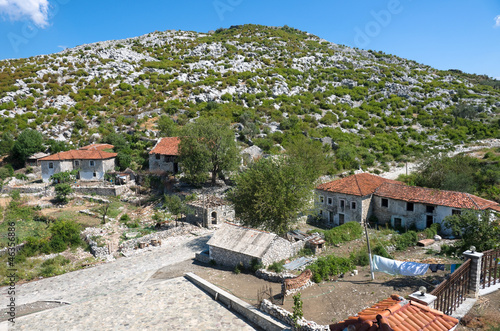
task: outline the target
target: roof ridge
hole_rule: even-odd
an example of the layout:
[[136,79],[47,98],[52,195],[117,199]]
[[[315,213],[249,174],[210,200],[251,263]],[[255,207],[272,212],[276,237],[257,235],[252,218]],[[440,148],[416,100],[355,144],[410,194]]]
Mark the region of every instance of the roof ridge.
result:
[[472,202],[476,207],[478,210],[482,210],[481,209],[474,199],[471,197],[469,193],[464,192],[464,193]]
[[357,176],[362,174],[358,174],[354,176],[355,181],[359,191],[360,196],[361,195],[363,195],[363,193],[358,181],[357,177],[359,177]]

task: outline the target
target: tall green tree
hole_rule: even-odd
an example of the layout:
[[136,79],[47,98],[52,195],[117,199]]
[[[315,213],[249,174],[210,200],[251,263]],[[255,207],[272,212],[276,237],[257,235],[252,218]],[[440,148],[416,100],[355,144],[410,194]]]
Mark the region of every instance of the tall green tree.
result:
[[333,160],[328,157],[323,151],[323,146],[321,142],[309,139],[302,135],[300,135],[293,138],[290,142],[285,145],[286,153],[289,158],[289,162],[295,163],[297,166],[302,168],[302,171],[309,181],[314,182],[321,176],[326,174],[329,169],[333,166]]
[[453,234],[461,236],[461,239],[456,246],[462,252],[473,246],[480,252],[500,247],[500,227],[496,218],[492,218],[492,214],[488,211],[469,210],[465,210],[459,215],[452,215],[445,217],[443,224],[445,228],[451,228]]
[[236,169],[239,159],[239,153],[236,145],[234,133],[228,122],[211,117],[212,118],[200,118],[195,122],[187,124],[184,128],[179,147],[180,161],[189,181],[196,183],[201,183],[205,181],[207,172],[211,172],[211,177],[212,185],[214,185],[217,177],[221,175],[224,171],[230,171]]
[[263,229],[280,234],[286,233],[297,222],[299,217],[311,207],[314,184],[311,178],[304,174],[304,169],[298,163],[292,162],[287,157],[261,159],[254,163],[245,171],[237,176],[235,180],[236,186],[227,196],[233,202],[236,215],[245,225]]
[[18,137],[13,146],[11,155],[13,164],[18,167],[22,167],[27,157],[37,152],[40,152],[44,150],[42,134],[37,131],[29,129],[25,129]]
[[164,115],[163,115],[158,118],[157,123],[157,127],[162,137],[169,137],[176,136],[178,132],[177,124],[169,117]]

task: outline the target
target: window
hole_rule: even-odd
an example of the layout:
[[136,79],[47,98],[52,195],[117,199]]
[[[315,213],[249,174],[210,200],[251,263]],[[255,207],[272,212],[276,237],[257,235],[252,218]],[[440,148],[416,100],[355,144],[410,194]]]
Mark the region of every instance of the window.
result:
[[93,177],[96,177],[96,172],[93,172]]
[[356,204],[357,203],[353,201],[352,203],[351,201],[351,209],[354,210],[355,210],[357,206]]
[[435,208],[435,206],[431,206],[427,205],[426,208],[426,212],[429,213],[433,213]]
[[322,205],[324,202],[324,196],[319,196],[319,201]]
[[407,202],[406,209],[408,211],[414,211],[414,203],[411,202]]
[[394,228],[399,229],[397,228],[402,228],[402,219],[400,218],[394,218]]
[[329,223],[333,223],[334,221],[334,215],[332,211],[329,211],[329,214],[328,219]]
[[162,159],[161,158],[161,155],[159,154],[155,154],[155,158],[158,160]]
[[452,209],[452,215],[461,215],[461,210],[456,209]]
[[381,201],[381,207],[386,207],[387,209],[388,205],[388,199],[384,198],[382,198]]
[[79,167],[80,164],[79,161],[74,161],[74,165],[75,167]]
[[323,214],[323,210],[320,209],[319,211],[319,215],[322,216]]
[[95,162],[92,160],[90,160],[89,163],[90,166],[95,166]]
[[328,205],[332,205],[333,204],[333,200],[330,196],[328,199],[327,197],[327,203]]
[[54,168],[54,164],[51,162],[49,162],[48,167],[49,169],[53,169]]
[[343,212],[344,212],[345,208],[345,200],[341,199],[340,201],[339,199],[339,203],[340,211]]

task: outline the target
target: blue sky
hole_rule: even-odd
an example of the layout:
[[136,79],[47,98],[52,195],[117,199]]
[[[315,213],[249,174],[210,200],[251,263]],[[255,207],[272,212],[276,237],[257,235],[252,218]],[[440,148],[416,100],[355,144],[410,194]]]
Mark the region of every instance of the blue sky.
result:
[[500,0],[471,1],[467,0],[359,0],[350,2],[337,0],[308,2],[292,0],[281,1],[239,0],[187,0],[179,1],[157,0],[100,0],[0,0],[0,59],[26,57],[57,52],[66,47],[112,39],[119,39],[137,36],[157,30],[161,31],[169,29],[198,31],[203,32],[233,25],[250,23],[274,26],[288,25],[314,34],[331,42],[367,49],[379,50],[423,63],[439,69],[458,69],[471,73],[486,74],[491,77],[500,78]]

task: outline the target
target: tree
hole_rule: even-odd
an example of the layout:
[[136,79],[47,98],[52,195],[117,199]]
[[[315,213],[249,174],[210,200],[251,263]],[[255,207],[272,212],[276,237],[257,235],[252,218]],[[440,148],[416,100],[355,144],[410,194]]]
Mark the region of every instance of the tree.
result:
[[238,175],[235,180],[235,188],[228,193],[228,198],[233,202],[236,215],[245,225],[263,229],[280,234],[286,233],[297,220],[301,214],[309,210],[312,199],[314,184],[304,173],[304,169],[300,167],[298,163],[290,162],[290,158],[280,157],[261,159],[254,163],[244,172]]
[[189,210],[185,203],[183,202],[179,196],[175,195],[164,195],[164,203],[170,213],[175,216],[176,224],[178,219],[180,215],[185,214],[187,214]]
[[65,183],[60,183],[55,185],[56,197],[60,202],[65,204],[66,203],[68,202],[68,195],[73,192],[73,190],[69,184]]
[[459,215],[456,214],[445,217],[443,224],[445,228],[451,228],[453,234],[461,236],[461,239],[456,246],[462,252],[473,246],[480,252],[496,248],[500,246],[500,228],[498,222],[492,218],[492,214],[488,210],[484,211],[472,210],[465,210]]
[[169,117],[164,115],[163,115],[158,118],[157,122],[157,126],[161,136],[168,137],[176,136],[178,131],[176,123]]
[[98,211],[102,216],[102,224],[105,224],[106,222],[106,217],[108,213],[110,207],[110,203],[104,203],[97,209]]
[[13,138],[11,134],[7,132],[4,132],[1,137],[0,140],[0,156],[10,154],[15,143]]
[[184,129],[179,147],[180,161],[185,172],[188,180],[194,183],[202,183],[206,178],[206,173],[211,171],[212,185],[214,185],[218,175],[220,177],[223,171],[228,171],[233,170],[238,166],[239,155],[234,137],[234,133],[230,128],[229,123],[213,118],[199,118],[196,122],[187,124]]
[[43,142],[43,138],[41,134],[37,131],[29,129],[26,129],[19,135],[13,146],[11,155],[13,164],[18,167],[22,167],[24,164],[27,157],[37,152],[40,152],[44,150]]
[[295,163],[297,166],[302,168],[309,181],[314,182],[328,171],[329,167],[333,162],[329,160],[323,152],[323,147],[321,142],[312,140],[301,135],[293,138],[289,143],[285,145],[289,161]]

